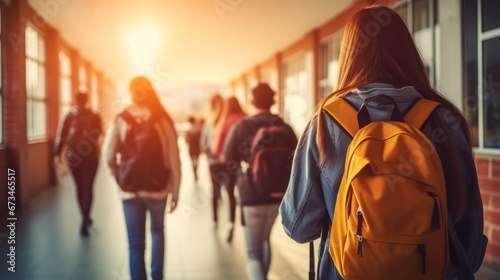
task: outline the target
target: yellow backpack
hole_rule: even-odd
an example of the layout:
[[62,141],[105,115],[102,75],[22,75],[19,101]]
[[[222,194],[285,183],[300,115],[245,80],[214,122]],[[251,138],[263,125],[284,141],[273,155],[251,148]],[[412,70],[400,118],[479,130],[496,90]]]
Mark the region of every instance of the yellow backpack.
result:
[[339,190],[330,235],[329,250],[338,271],[346,279],[445,279],[449,261],[448,234],[447,225],[448,221],[446,187],[440,158],[433,145],[419,129],[439,104],[426,99],[420,99],[403,118],[391,97],[380,95],[375,97],[391,100],[394,105],[393,117],[391,121],[371,121],[366,106],[373,99],[367,99],[358,111],[341,98],[335,98],[323,107],[353,139],[348,148],[345,161],[345,168]]

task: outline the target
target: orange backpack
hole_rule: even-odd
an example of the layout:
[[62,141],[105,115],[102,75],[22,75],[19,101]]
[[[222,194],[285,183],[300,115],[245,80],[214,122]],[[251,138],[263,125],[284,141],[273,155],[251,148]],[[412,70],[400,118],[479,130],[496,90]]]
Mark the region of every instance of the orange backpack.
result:
[[367,99],[358,111],[341,98],[335,98],[323,107],[353,138],[348,148],[345,161],[345,168],[339,190],[330,235],[329,250],[338,271],[346,279],[445,279],[449,261],[447,226],[448,221],[446,187],[440,158],[433,145],[419,129],[439,103],[421,98],[403,118],[393,99],[387,96],[379,95],[374,98],[386,98],[394,103],[393,117],[391,121],[371,121],[366,106],[373,99]]

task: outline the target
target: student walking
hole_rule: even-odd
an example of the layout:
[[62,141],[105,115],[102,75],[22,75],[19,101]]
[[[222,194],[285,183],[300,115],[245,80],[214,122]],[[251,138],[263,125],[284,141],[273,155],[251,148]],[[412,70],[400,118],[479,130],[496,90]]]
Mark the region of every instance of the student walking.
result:
[[218,122],[221,124],[219,132],[215,137],[215,139],[211,149],[211,154],[220,159],[220,164],[211,166],[211,176],[214,187],[213,200],[213,209],[214,221],[218,221],[218,198],[222,195],[220,194],[223,185],[228,193],[229,205],[230,222],[228,229],[227,241],[231,243],[233,235],[236,209],[236,202],[234,190],[236,179],[236,172],[230,168],[222,157],[222,148],[229,131],[233,126],[233,125],[246,116],[242,109],[236,97],[230,97],[224,100],[223,108],[220,121]]
[[[382,6],[371,6],[358,11],[350,20],[345,28],[340,57],[340,68],[337,89],[320,103],[306,130],[301,137],[295,155],[290,183],[280,207],[283,226],[290,237],[301,243],[309,242],[322,236],[318,273],[319,279],[342,279],[370,273],[370,277],[360,276],[355,279],[454,279],[473,279],[473,274],[481,265],[486,243],[483,233],[483,213],[472,149],[469,126],[459,109],[431,86],[419,53],[407,28],[398,14],[389,8]],[[378,138],[378,144],[365,137],[373,146],[364,150],[358,150],[349,143],[361,141],[357,133],[368,132],[381,135],[402,128],[423,137],[416,147],[428,153],[425,157],[419,157],[417,152],[411,153],[409,158],[401,154],[405,141],[412,144],[415,139],[397,138],[392,148],[376,149],[391,139]],[[390,252],[388,248],[372,240],[377,238],[387,243],[404,238],[410,244],[400,251],[409,250],[408,257],[415,261],[400,266],[380,260],[377,267],[365,267],[373,260],[372,256],[379,252]],[[392,232],[388,227],[378,227],[383,215],[393,215],[392,225],[397,228],[400,222],[413,221],[424,214],[428,215],[423,224],[401,235],[386,235],[383,231]],[[426,172],[441,176],[431,176],[430,182],[444,187],[440,197],[430,191],[431,185],[420,185],[420,181],[410,181],[405,178],[428,178]],[[367,163],[356,156],[382,154],[386,157],[353,171],[355,164]],[[427,239],[434,240],[439,233],[441,240],[432,246],[426,246],[424,238],[411,239],[410,235],[421,231]],[[414,185],[424,187],[407,201],[404,196]],[[403,205],[394,211],[388,210],[399,201],[406,201],[415,208],[409,210]],[[351,248],[346,240],[352,244],[352,251],[345,249],[343,262],[331,261],[342,259],[337,253],[339,248]],[[378,201],[385,201],[385,206],[378,211],[371,211]],[[429,159],[440,161],[442,165],[424,166]],[[351,227],[355,234],[341,235],[345,227]],[[394,162],[401,163],[395,171],[389,171]],[[442,256],[435,262],[430,261],[434,254]],[[363,184],[368,177],[379,180]],[[357,267],[348,267],[350,259],[356,263]],[[439,270],[439,278],[429,275]],[[427,202],[415,205],[414,200]],[[382,131],[376,127],[391,128]],[[398,272],[408,276],[400,278]],[[386,273],[384,278],[376,273]],[[392,254],[386,253],[384,258]]]
[[218,224],[217,205],[217,201],[220,197],[220,189],[221,185],[217,183],[218,181],[214,179],[213,171],[221,169],[225,165],[220,157],[212,154],[212,148],[215,142],[215,140],[220,131],[223,107],[224,100],[220,94],[216,93],[210,98],[210,110],[207,118],[208,120],[205,124],[202,129],[200,147],[201,147],[201,151],[205,153],[208,159],[211,182],[212,194],[212,209],[213,225],[216,230]]
[[165,238],[164,229],[164,216],[168,198],[170,198],[170,212],[175,210],[178,202],[180,175],[180,163],[177,136],[172,121],[158,99],[157,94],[149,80],[144,77],[140,76],[131,80],[129,87],[132,103],[123,112],[118,115],[109,130],[104,142],[105,156],[108,164],[120,187],[120,195],[122,199],[129,244],[129,262],[131,279],[143,280],[147,279],[144,259],[145,239],[146,213],[149,213],[152,245],[151,268],[151,277],[155,280],[163,278]]
[[[278,208],[287,185],[290,172],[292,155],[297,143],[297,139],[291,127],[284,122],[280,117],[271,113],[270,109],[274,102],[274,91],[266,84],[259,84],[252,91],[252,103],[257,113],[236,123],[230,131],[224,144],[223,154],[229,165],[234,168],[234,172],[238,174],[237,183],[242,214],[242,223],[244,227],[247,247],[247,274],[250,279],[267,279],[271,258],[270,233],[278,213]],[[243,170],[239,166],[246,166]]]
[[96,113],[86,107],[88,99],[88,94],[81,92],[76,94],[75,98],[76,104],[66,116],[63,123],[54,147],[55,155],[54,160],[56,165],[61,163],[60,156],[66,146],[66,162],[70,169],[77,188],[77,195],[78,203],[82,217],[82,221],[79,233],[83,236],[89,236],[89,228],[92,223],[90,215],[93,198],[93,186],[99,160],[101,139],[102,137],[102,125],[100,116]]
[[186,133],[186,141],[188,145],[188,151],[191,159],[193,170],[195,181],[197,184],[198,180],[197,171],[198,163],[198,159],[201,152],[200,146],[201,133],[204,122],[204,120],[202,119],[198,121],[196,119],[194,116],[189,116],[188,120],[191,126],[189,130]]

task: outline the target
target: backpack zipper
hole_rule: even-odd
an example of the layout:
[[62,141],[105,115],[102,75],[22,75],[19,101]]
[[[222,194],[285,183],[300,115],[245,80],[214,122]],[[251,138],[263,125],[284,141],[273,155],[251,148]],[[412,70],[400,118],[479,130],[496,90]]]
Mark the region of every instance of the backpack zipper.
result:
[[357,254],[361,256],[362,258],[362,247],[363,239],[361,231],[362,227],[362,217],[363,219],[362,212],[360,207],[359,205],[356,214],[358,218],[357,225],[357,230],[356,235],[358,239],[358,247]]
[[428,195],[433,198],[434,202],[433,210],[431,220],[431,228],[438,229],[440,229],[441,225],[440,224],[440,217],[439,208],[436,197],[437,197],[437,195],[431,192],[427,192]]

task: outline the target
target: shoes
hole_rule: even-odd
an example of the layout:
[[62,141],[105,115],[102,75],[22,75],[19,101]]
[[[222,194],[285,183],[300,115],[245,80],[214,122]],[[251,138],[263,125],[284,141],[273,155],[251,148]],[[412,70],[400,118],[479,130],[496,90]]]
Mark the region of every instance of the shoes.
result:
[[89,231],[89,227],[93,224],[93,222],[91,218],[84,218],[84,219],[81,226],[80,231],[80,235],[86,237],[90,235]]
[[88,225],[84,225],[86,224],[82,225],[80,231],[80,235],[84,237],[88,237],[90,234],[89,232]]
[[88,226],[89,227],[93,224],[93,220],[90,218],[86,218],[88,219],[84,219],[83,224],[84,225]]

